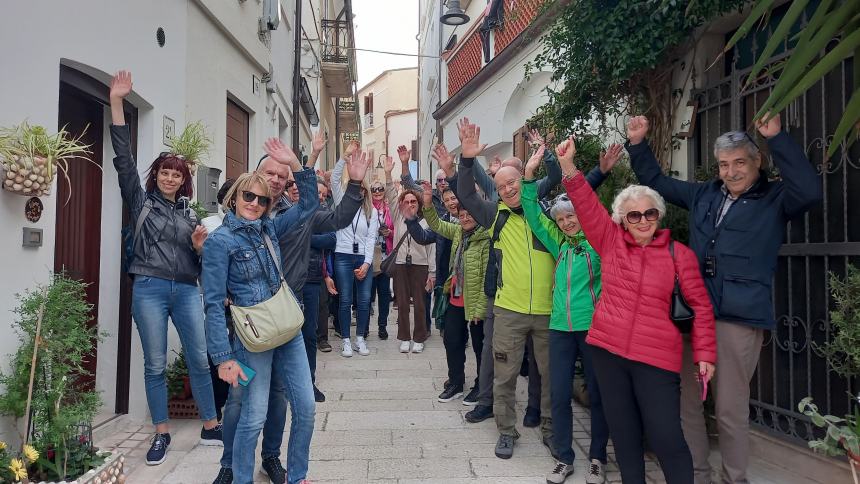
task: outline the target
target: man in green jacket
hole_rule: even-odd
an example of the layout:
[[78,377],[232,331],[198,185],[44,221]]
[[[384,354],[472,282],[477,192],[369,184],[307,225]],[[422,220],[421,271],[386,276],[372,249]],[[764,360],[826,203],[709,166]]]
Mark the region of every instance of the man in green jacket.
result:
[[[584,236],[573,206],[565,193],[556,197],[550,210],[551,219],[544,215],[538,202],[538,194],[534,174],[544,156],[555,156],[541,145],[526,165],[521,197],[523,212],[532,232],[556,260],[553,295],[553,305],[549,327],[550,388],[554,431],[553,449],[557,462],[547,476],[547,483],[562,483],[574,470],[574,452],[572,446],[572,413],[571,404],[575,362],[581,354],[591,413],[591,441],[586,483],[599,484],[604,482],[604,467],[607,461],[608,427],[604,416],[599,388],[592,365],[588,346],[585,342],[601,287],[599,257]],[[611,167],[621,157],[620,145],[615,145],[608,154]]]

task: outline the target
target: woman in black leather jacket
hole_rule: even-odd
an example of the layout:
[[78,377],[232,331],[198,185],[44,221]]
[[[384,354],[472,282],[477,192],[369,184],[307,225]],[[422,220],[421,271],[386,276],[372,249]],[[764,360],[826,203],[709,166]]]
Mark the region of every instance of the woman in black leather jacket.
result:
[[143,187],[130,146],[130,133],[123,114],[123,99],[132,89],[131,73],[119,70],[111,83],[110,96],[112,123],[110,130],[122,199],[128,207],[133,234],[133,257],[126,262],[128,274],[134,278],[132,312],[143,346],[145,387],[148,406],[156,432],[145,461],[149,466],[164,462],[170,441],[167,406],[168,396],[166,382],[168,318],[172,321],[180,337],[191,382],[192,391],[203,425],[201,432],[201,445],[221,445],[221,429],[217,419],[208,364],[202,304],[197,280],[200,273],[200,251],[208,233],[199,223],[189,204],[193,194],[192,177],[185,159],[170,153],[161,153],[150,166]]

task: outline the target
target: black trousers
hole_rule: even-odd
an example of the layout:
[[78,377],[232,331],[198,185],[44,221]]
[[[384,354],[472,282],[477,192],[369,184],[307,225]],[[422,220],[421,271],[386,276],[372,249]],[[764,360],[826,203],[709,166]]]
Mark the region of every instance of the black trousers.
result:
[[478,367],[474,385],[478,387],[481,363],[481,356],[484,341],[483,326],[483,321],[479,321],[475,324],[466,321],[464,308],[449,305],[445,313],[443,337],[443,342],[446,352],[449,384],[462,387],[465,385],[465,376],[466,346],[471,332],[472,346],[476,359]]
[[597,375],[603,406],[624,484],[645,484],[645,473],[643,437],[647,438],[650,447],[657,456],[668,484],[693,484],[692,458],[683,434],[680,421],[680,374],[621,357],[595,346],[590,346],[591,358]]

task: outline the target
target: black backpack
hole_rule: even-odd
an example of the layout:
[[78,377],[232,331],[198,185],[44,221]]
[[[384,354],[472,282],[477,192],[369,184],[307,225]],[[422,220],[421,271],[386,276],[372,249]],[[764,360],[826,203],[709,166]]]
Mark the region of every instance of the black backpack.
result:
[[500,250],[495,249],[494,244],[499,238],[502,229],[510,216],[510,212],[506,210],[498,213],[491,239],[490,240],[488,261],[484,281],[484,289],[485,295],[489,298],[494,298],[498,288],[503,286],[501,278],[501,263],[502,255]]
[[[133,228],[130,224],[122,228],[122,237],[124,253],[124,257],[122,266],[123,272],[127,273],[133,261],[136,243],[143,224],[153,206],[151,198],[147,197]],[[129,277],[134,277],[130,273]]]

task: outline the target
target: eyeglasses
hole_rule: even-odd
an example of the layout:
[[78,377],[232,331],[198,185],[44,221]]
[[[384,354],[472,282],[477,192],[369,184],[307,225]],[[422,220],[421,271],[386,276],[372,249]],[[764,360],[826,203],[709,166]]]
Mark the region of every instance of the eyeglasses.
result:
[[373,193],[381,193],[385,191],[384,187],[380,187],[378,186],[376,187],[371,187],[371,190],[369,190]]
[[166,151],[159,154],[159,158],[175,158],[184,161],[186,160],[186,157],[180,154],[176,154],[171,152]]
[[756,149],[757,151],[761,151],[759,147],[753,138],[746,132],[735,131],[728,134],[728,138],[729,138],[731,142],[736,143],[744,140],[745,139],[750,141]]
[[438,183],[442,183],[446,181],[446,179],[444,178],[437,178],[436,181]]
[[259,195],[250,191],[242,191],[242,196],[243,200],[247,203],[252,203],[256,199],[259,205],[264,208],[268,207],[271,200],[269,196]]
[[295,186],[295,181],[293,180],[286,180],[285,184],[285,188],[291,188],[294,184]]
[[659,210],[655,208],[649,208],[645,212],[633,211],[627,212],[625,217],[628,222],[632,224],[636,224],[640,222],[643,217],[648,221],[656,221],[659,217]]

